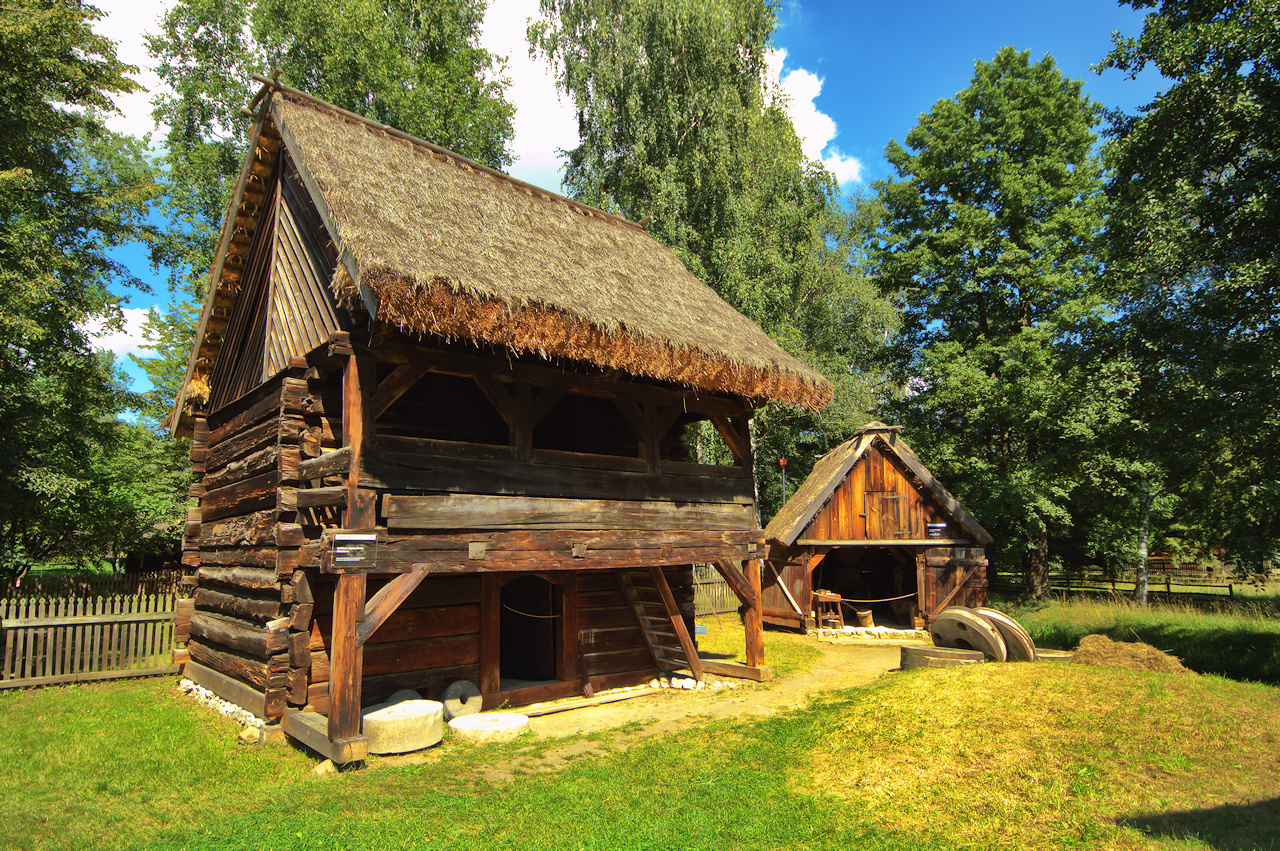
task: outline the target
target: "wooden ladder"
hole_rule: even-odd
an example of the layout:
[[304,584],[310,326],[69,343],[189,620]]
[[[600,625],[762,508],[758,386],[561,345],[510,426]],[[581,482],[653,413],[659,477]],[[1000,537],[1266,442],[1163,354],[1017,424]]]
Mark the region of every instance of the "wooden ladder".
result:
[[[693,642],[661,568],[655,566],[645,570],[623,570],[616,573],[619,583],[634,614],[656,665],[659,670],[673,671],[687,666],[696,680],[702,681],[704,673]],[[644,599],[640,592],[647,589],[656,590],[661,602]]]

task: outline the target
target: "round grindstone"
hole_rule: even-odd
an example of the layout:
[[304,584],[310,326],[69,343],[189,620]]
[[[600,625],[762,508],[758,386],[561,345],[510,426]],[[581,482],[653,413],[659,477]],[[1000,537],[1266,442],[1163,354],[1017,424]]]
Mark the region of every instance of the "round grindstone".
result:
[[446,720],[477,714],[481,711],[482,698],[479,688],[472,682],[465,680],[458,680],[448,685],[445,689],[442,696]]
[[369,753],[377,755],[403,753],[419,750],[439,744],[443,736],[443,707],[440,702],[418,699],[370,707],[362,712],[362,730],[366,738]]
[[389,696],[384,703],[388,705],[394,704],[409,700],[419,700],[423,699],[422,695],[417,691],[410,689],[400,689]]
[[1007,651],[1005,643],[1000,634],[989,622],[971,610],[963,607],[949,607],[939,614],[930,626],[930,633],[936,646],[978,650],[996,662],[1004,662],[1007,658]]
[[964,664],[982,663],[985,659],[985,654],[981,651],[956,648],[926,647],[911,647],[903,645],[900,650],[900,667],[905,670],[911,668],[933,668],[952,667]]
[[488,712],[455,718],[448,723],[455,738],[472,743],[501,743],[513,741],[521,735],[529,726],[529,718],[522,714],[510,712]]
[[1004,613],[991,608],[981,607],[973,610],[994,626],[1005,641],[1009,661],[1036,661],[1037,651],[1033,641],[1025,629],[1015,620]]

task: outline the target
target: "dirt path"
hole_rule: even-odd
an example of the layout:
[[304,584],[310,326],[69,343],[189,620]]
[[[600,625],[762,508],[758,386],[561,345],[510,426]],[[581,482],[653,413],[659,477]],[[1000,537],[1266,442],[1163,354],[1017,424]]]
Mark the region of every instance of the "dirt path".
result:
[[[899,644],[819,644],[822,655],[808,670],[774,684],[747,684],[715,691],[660,690],[634,699],[532,718],[531,727],[537,738],[525,754],[483,768],[481,777],[490,781],[508,780],[519,771],[555,770],[577,757],[621,750],[648,737],[673,732],[713,719],[757,717],[804,706],[817,693],[863,685],[899,666]],[[385,760],[386,764],[411,764],[438,760],[440,753],[434,750]],[[612,735],[577,738],[557,745],[553,740],[583,734],[605,733],[615,731]]]

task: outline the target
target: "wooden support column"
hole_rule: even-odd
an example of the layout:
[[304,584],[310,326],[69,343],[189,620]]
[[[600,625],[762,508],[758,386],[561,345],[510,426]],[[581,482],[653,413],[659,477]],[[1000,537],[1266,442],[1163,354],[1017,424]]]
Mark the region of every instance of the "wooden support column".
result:
[[753,559],[744,563],[744,572],[751,589],[755,604],[746,606],[743,617],[744,623],[746,665],[753,667],[760,667],[764,665],[763,623],[761,577],[761,560]]
[[[357,627],[365,612],[366,576],[362,573],[340,574],[334,598],[333,627],[330,655],[330,705],[327,730],[330,741],[338,742],[359,737],[361,730],[361,689],[363,650],[357,641]],[[374,529],[376,524],[375,493],[358,489],[359,472],[366,443],[373,437],[373,396],[376,390],[376,362],[371,358],[352,355],[348,359],[344,370],[343,421],[344,442],[350,453],[347,475],[344,527],[349,530]]]

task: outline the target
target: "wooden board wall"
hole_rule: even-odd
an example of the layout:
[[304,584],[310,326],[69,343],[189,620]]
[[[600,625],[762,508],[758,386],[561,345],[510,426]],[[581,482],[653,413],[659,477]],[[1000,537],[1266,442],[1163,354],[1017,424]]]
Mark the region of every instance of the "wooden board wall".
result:
[[926,538],[928,524],[947,524],[937,536],[947,538],[969,536],[925,488],[916,486],[911,475],[898,460],[874,444],[868,447],[798,538],[805,539],[846,540],[876,540],[900,538]]

